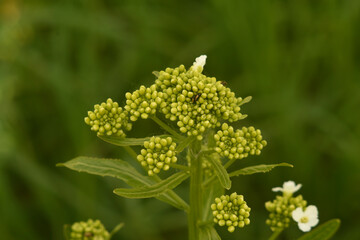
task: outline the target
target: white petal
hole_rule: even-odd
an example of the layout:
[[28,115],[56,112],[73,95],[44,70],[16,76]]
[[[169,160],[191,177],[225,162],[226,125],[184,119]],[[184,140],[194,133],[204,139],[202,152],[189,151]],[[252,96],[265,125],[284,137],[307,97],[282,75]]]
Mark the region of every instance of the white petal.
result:
[[302,185],[300,184],[295,185],[295,182],[293,181],[287,181],[286,183],[285,181],[283,185],[284,191],[285,192],[293,193],[297,191],[301,188]]
[[306,209],[305,211],[305,215],[309,217],[307,218],[317,218],[318,214],[318,212],[317,207],[313,205],[309,205]]
[[289,188],[290,189],[295,187],[295,182],[293,181],[288,181],[283,183],[283,188],[285,189]]
[[206,63],[206,59],[207,57],[206,55],[202,55],[196,58],[194,64],[193,62],[193,66],[194,70],[198,70],[199,67],[203,68]]
[[292,218],[297,222],[299,222],[302,217],[303,217],[304,213],[301,207],[299,207],[295,209],[292,213]]
[[309,222],[307,224],[311,227],[313,227],[317,225],[319,221],[319,219],[317,218],[312,218],[314,219],[309,219]]
[[293,190],[293,192],[295,192],[299,190],[302,186],[302,184],[297,184]]
[[276,192],[283,191],[283,188],[279,187],[276,187],[271,189],[273,190],[271,191]]
[[298,223],[298,226],[301,231],[306,232],[310,231],[311,227],[306,223]]

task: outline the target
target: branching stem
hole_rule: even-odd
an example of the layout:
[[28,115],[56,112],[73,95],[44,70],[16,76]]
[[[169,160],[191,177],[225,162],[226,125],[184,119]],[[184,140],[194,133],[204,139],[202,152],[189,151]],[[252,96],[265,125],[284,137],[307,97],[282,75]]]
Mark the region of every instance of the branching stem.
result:
[[184,137],[181,135],[169,126],[154,115],[150,116],[150,118],[155,122],[162,128],[175,137],[179,139],[181,139]]

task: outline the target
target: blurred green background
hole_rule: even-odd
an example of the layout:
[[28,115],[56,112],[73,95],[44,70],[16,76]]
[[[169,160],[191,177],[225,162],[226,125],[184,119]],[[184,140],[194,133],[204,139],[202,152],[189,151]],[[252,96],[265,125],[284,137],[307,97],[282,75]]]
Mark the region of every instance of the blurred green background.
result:
[[[221,0],[204,1],[76,0],[49,1],[43,0],[0,0],[0,238],[8,240],[17,239],[62,239],[62,224],[98,217],[110,229],[120,222],[125,222],[125,226],[114,239],[138,240],[187,239],[186,215],[156,200],[127,200],[113,195],[112,188],[125,185],[112,179],[87,175],[56,167],[56,163],[63,162],[79,155],[114,157],[132,160],[124,151],[101,141],[83,122],[83,118],[93,105],[110,97],[123,104],[125,92],[134,90],[141,84],[150,84],[154,79],[152,71],[182,64],[190,66],[196,57],[202,54],[209,55],[204,74],[225,80],[238,96],[253,96],[253,101],[242,110],[250,116],[238,125],[253,125],[261,129],[269,144],[260,157],[251,157],[238,163],[238,167],[252,164],[290,162],[296,167],[276,169],[270,174],[261,174],[235,179],[232,190],[244,195],[251,208],[251,225],[232,234],[217,228],[224,239],[266,239],[271,233],[264,222],[267,216],[263,203],[274,198],[271,188],[291,179],[304,185],[300,192],[310,204],[318,205],[321,222],[337,217],[342,220],[342,225],[335,239],[360,239],[360,123],[360,0],[305,0],[301,1],[273,0],[269,1]],[[154,135],[154,123],[144,121],[135,126],[134,136],[140,136],[144,130]],[[294,224],[284,235],[284,239],[293,239],[301,234]]]

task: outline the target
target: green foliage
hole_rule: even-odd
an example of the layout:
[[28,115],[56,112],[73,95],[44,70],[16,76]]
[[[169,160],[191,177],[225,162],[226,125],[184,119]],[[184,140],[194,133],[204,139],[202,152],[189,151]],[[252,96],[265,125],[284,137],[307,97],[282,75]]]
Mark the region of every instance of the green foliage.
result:
[[[126,138],[115,136],[109,136],[103,135],[105,136],[97,136],[104,141],[117,146],[134,146],[143,145],[145,141],[151,140],[150,139],[150,137],[140,138]],[[157,137],[166,137],[169,135],[161,135]]]
[[230,177],[226,170],[222,164],[221,162],[217,161],[217,159],[212,157],[208,157],[210,158],[206,158],[212,165],[215,173],[219,180],[219,181],[222,186],[223,187],[228,190],[231,188],[231,182]]
[[156,184],[151,186],[138,188],[128,189],[122,189],[118,188],[114,190],[114,193],[120,196],[128,198],[147,198],[156,197],[163,193],[176,187],[189,177],[189,174],[185,172],[179,172],[172,175],[168,178]]
[[273,168],[281,166],[289,167],[293,167],[293,165],[286,163],[281,163],[277,164],[264,164],[252,166],[240,169],[230,173],[229,176],[232,177],[242,175],[249,175],[257,173],[265,173],[271,171]]
[[86,157],[78,157],[65,163],[56,164],[59,166],[63,166],[73,170],[81,172],[85,172],[91,174],[103,176],[108,176],[117,178],[123,181],[129,185],[135,187],[140,187],[144,185],[149,185],[151,182],[151,180],[141,174],[127,162],[119,159],[109,159]]
[[329,239],[336,233],[340,226],[340,220],[338,219],[334,219],[330,220],[317,227],[310,232],[303,235],[302,237],[298,238],[298,240],[327,240]]
[[[78,157],[65,163],[56,164],[59,166],[63,166],[73,170],[81,172],[85,172],[91,174],[103,176],[108,176],[117,178],[123,181],[129,185],[135,188],[140,188],[144,186],[152,186],[157,182],[137,172],[138,171],[128,163],[122,160],[118,159],[109,159],[86,157]],[[180,209],[188,209],[186,204],[168,193],[165,193],[161,196],[156,197],[162,201],[166,202]]]

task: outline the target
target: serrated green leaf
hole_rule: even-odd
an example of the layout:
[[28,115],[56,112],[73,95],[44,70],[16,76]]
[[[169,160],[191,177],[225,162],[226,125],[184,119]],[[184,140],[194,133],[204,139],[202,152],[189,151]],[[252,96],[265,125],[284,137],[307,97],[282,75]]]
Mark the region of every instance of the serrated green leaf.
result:
[[207,159],[212,165],[216,175],[217,175],[218,178],[221,185],[226,189],[230,189],[231,187],[231,181],[229,175],[224,167],[221,162],[217,159],[211,156],[210,155]]
[[123,181],[129,185],[135,187],[141,187],[145,185],[148,185],[153,183],[149,178],[144,176],[138,172],[135,168],[125,161],[119,159],[115,159],[97,158],[81,156],[64,163],[57,164],[57,166],[62,166],[80,172],[85,172],[91,174],[102,176],[108,176],[117,178]]
[[252,166],[241,169],[235,171],[230,173],[229,176],[232,177],[242,175],[249,175],[257,173],[263,173],[271,171],[273,168],[282,166],[287,167],[293,167],[293,165],[286,163],[280,163],[278,164],[264,164]]
[[338,229],[340,225],[340,220],[338,219],[332,219],[317,227],[313,230],[310,232],[303,235],[302,237],[298,238],[298,240],[327,240],[331,238],[336,232]]
[[200,228],[200,240],[221,240],[221,238],[218,234],[215,228],[213,227],[202,227],[204,228]]
[[[104,141],[117,146],[134,146],[143,145],[145,141],[149,141],[151,137],[141,138],[124,138],[116,136],[111,135],[111,136],[104,135],[102,136],[97,136]],[[170,135],[161,135],[157,137],[167,137]]]
[[179,172],[177,173],[172,175],[168,178],[151,186],[149,186],[138,188],[134,188],[128,189],[118,188],[114,190],[114,193],[120,196],[128,198],[147,198],[156,197],[165,192],[169,190],[171,190],[177,186],[189,177],[189,173],[185,172]]
[[[91,174],[102,176],[106,176],[118,178],[126,183],[130,186],[136,188],[147,186],[151,186],[157,183],[156,181],[139,173],[135,168],[125,161],[118,159],[92,158],[94,157],[78,157],[65,163],[60,163],[56,166],[62,166],[80,172],[85,172]],[[160,196],[156,197],[160,200],[180,209],[185,210],[188,208],[187,204],[179,199],[173,198],[169,193],[165,193]]]

